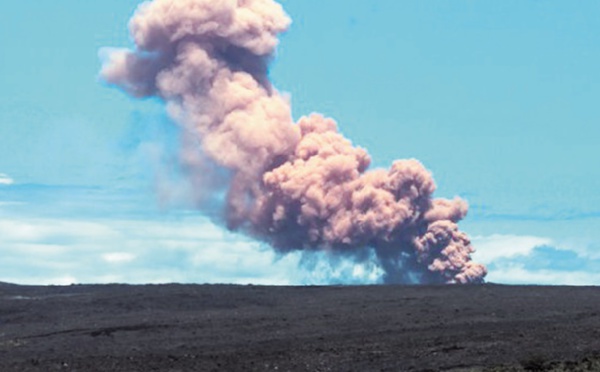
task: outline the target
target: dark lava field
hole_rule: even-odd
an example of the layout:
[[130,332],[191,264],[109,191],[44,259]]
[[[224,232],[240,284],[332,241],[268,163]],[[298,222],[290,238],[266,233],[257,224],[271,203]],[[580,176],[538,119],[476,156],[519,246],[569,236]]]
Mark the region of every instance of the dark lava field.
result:
[[490,284],[463,286],[336,286],[290,287],[213,285],[112,285],[22,286],[0,283],[0,371],[461,371],[600,371],[600,289],[593,287],[503,286]]

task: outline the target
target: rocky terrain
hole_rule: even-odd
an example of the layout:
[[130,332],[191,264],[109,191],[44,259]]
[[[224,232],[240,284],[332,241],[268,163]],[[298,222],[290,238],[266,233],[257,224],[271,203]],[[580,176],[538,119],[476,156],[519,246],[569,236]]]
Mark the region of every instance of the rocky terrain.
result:
[[353,286],[285,287],[214,285],[114,285],[20,286],[3,283],[0,287],[0,371],[351,371],[488,371],[600,370],[600,289],[593,287],[502,286],[490,284],[463,286]]

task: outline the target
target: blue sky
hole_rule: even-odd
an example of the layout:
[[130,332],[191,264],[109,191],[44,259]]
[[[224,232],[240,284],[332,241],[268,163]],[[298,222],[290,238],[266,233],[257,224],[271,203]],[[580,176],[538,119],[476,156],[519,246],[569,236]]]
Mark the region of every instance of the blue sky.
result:
[[[417,158],[434,173],[440,197],[462,196],[472,205],[468,216],[459,226],[472,236],[477,252],[474,257],[490,266],[488,280],[501,283],[600,284],[600,172],[599,161],[600,79],[600,3],[593,1],[423,1],[289,0],[280,1],[294,22],[283,38],[270,74],[279,90],[290,93],[295,118],[316,111],[337,119],[343,134],[370,151],[376,167],[386,167],[396,158]],[[138,1],[110,0],[95,2],[38,0],[35,5],[9,0],[0,16],[0,281],[31,283],[106,282],[197,282],[282,283],[375,282],[377,268],[357,267],[348,262],[331,263],[296,255],[277,257],[266,247],[214,225],[208,218],[190,210],[162,205],[156,200],[155,180],[176,137],[159,102],[134,100],[98,81],[101,47],[131,47],[126,25]]]

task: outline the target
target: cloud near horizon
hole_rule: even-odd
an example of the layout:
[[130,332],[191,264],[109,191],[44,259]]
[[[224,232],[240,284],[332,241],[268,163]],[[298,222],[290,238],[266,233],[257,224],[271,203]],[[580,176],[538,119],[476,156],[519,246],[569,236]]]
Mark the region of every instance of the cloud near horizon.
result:
[[481,236],[473,238],[477,251],[473,256],[487,265],[490,271],[488,281],[496,283],[509,284],[569,285],[600,285],[600,258],[589,255],[587,247],[558,244],[551,239],[547,238],[531,236],[503,235],[494,234],[490,236]]
[[376,267],[368,264],[356,264],[350,260],[329,261],[301,254],[278,255],[262,244],[229,232],[213,224],[205,218],[196,216],[164,216],[160,218],[150,219],[91,219],[87,221],[68,219],[22,217],[8,220],[0,217],[0,245],[4,248],[0,266],[0,281],[22,284],[36,284],[111,283],[115,282],[136,284],[180,282],[184,283],[285,284],[374,283],[380,279],[381,274]]
[[[36,205],[15,205],[20,209],[20,216],[7,218],[5,213],[0,215],[0,244],[3,252],[0,264],[0,280],[22,284],[123,283],[135,284],[176,282],[189,283],[217,283],[291,285],[316,284],[361,284],[380,283],[382,273],[379,267],[368,260],[361,264],[341,258],[327,257],[326,253],[278,255],[262,244],[226,230],[210,222],[207,218],[184,212],[129,217],[106,214],[101,217],[94,215],[77,219],[57,216],[36,217]],[[477,236],[472,240],[476,249],[475,258],[490,267],[488,282],[508,284],[541,284],[600,285],[600,259],[587,255],[582,247],[566,248],[545,237],[493,234],[488,236]],[[6,208],[10,207],[11,201],[5,201]]]

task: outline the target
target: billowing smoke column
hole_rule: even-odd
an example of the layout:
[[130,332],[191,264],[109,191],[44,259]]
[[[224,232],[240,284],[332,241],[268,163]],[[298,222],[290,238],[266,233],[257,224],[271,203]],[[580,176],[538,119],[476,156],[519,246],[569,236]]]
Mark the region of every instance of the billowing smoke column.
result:
[[[136,50],[113,50],[102,68],[102,78],[136,97],[157,96],[166,102],[169,113],[187,134],[182,143],[182,162],[192,179],[201,179],[207,170],[201,159],[206,158],[231,175],[222,209],[229,229],[240,231],[267,242],[279,252],[321,250],[357,258],[366,257],[362,252],[371,248],[384,272],[383,280],[387,283],[481,283],[486,273],[485,267],[471,261],[472,248],[468,237],[455,224],[467,214],[467,204],[462,200],[431,199],[436,186],[430,173],[417,160],[398,160],[388,169],[367,170],[371,160],[366,150],[355,146],[340,134],[334,121],[314,113],[293,123],[289,101],[274,89],[268,78],[268,65],[278,43],[277,35],[287,30],[290,20],[279,4],[271,0],[155,0],[141,4],[130,22],[130,31],[136,46]],[[209,192],[209,188],[200,188],[198,192]]]

